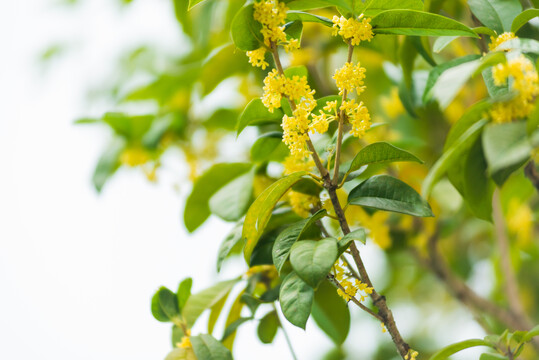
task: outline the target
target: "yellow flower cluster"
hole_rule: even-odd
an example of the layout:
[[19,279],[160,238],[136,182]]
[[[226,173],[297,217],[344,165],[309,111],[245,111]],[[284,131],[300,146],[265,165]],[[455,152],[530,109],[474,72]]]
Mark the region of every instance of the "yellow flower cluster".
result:
[[506,32],[496,37],[492,36],[491,37],[491,42],[489,45],[489,50],[491,51],[495,51],[498,46],[507,41],[513,39],[517,38],[514,33],[510,32]]
[[308,135],[309,125],[309,116],[316,105],[315,99],[303,99],[293,112],[293,116],[284,115],[282,121],[281,127],[283,128],[283,142],[288,146],[292,156],[299,158],[308,157],[311,153],[308,149],[306,143],[309,137]]
[[147,151],[142,148],[138,147],[131,147],[125,149],[122,153],[120,157],[120,162],[131,167],[142,165],[150,161],[150,157]]
[[371,118],[367,108],[362,102],[356,103],[354,99],[342,102],[340,109],[344,111],[347,116],[349,122],[352,126],[350,133],[354,136],[359,138],[363,136],[368,129],[370,128],[371,124]]
[[284,169],[284,175],[288,175],[296,172],[303,171],[310,171],[314,168],[315,164],[313,160],[309,158],[298,158],[293,156],[289,156],[283,161]]
[[521,203],[518,198],[512,198],[509,203],[508,211],[507,215],[508,219],[507,223],[509,231],[516,236],[518,244],[522,246],[529,245],[533,237],[533,230],[534,224],[533,213],[529,206],[525,203]]
[[355,65],[347,61],[344,66],[336,71],[333,77],[339,90],[339,95],[341,95],[346,91],[349,93],[356,90],[358,95],[362,93],[365,89],[364,82],[366,69],[360,66],[360,62]]
[[177,347],[186,349],[187,348],[191,348],[192,346],[191,342],[190,341],[190,337],[188,336],[183,336],[181,342],[176,344]]
[[404,359],[407,360],[416,360],[416,359],[419,354],[418,352],[412,349],[410,349],[407,355],[405,355]]
[[265,61],[265,56],[266,50],[264,47],[260,47],[259,49],[251,51],[247,51],[246,54],[249,58],[249,63],[250,63],[255,67],[261,67],[264,71],[269,64]]
[[337,290],[338,294],[344,299],[348,302],[352,297],[356,297],[359,293],[358,301],[364,301],[368,295],[372,293],[373,289],[355,278],[350,277],[347,268],[345,271],[346,263],[340,258],[334,265],[333,269],[335,278],[340,284],[344,289],[344,291],[340,289]]
[[369,230],[369,236],[380,248],[385,249],[389,248],[392,244],[392,240],[389,233],[389,227],[386,223],[389,217],[389,213],[381,211],[377,211],[371,217],[361,206],[348,206],[346,213],[346,217],[349,223],[363,226]]
[[370,23],[371,19],[369,18],[363,18],[363,14],[361,14],[358,19],[352,18],[347,19],[341,15],[341,17],[335,16],[333,18],[333,36],[339,35],[342,36],[345,41],[350,42],[350,44],[356,46],[362,41],[370,41],[374,35],[372,31],[372,27]]
[[311,215],[311,210],[320,202],[318,197],[305,194],[291,190],[288,193],[288,200],[291,207],[294,212],[301,217],[306,218]]
[[539,77],[536,69],[531,61],[523,55],[516,57],[507,61],[507,63],[499,64],[492,69],[492,74],[495,85],[500,86],[506,84],[510,78],[510,87],[519,93],[516,97],[506,102],[494,104],[489,114],[495,123],[503,123],[526,117],[533,111],[535,98],[539,95]]

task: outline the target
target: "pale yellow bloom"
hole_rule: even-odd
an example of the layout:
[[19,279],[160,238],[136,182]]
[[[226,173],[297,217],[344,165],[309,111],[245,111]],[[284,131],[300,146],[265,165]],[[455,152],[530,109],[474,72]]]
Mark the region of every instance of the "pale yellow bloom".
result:
[[286,42],[286,35],[284,32],[284,27],[287,9],[284,3],[274,0],[264,0],[254,2],[254,13],[253,15],[254,19],[262,24],[261,32],[264,38],[264,42],[266,46],[270,47],[272,42],[277,44],[280,42]]
[[318,197],[305,194],[291,190],[288,193],[288,200],[293,211],[300,216],[306,218],[311,215],[311,210],[320,202]]
[[348,118],[349,123],[352,125],[350,132],[352,135],[359,138],[363,136],[368,129],[370,128],[371,124],[371,118],[367,108],[362,102],[356,103],[354,99],[342,102],[340,109],[344,111]]
[[489,50],[491,51],[495,51],[498,46],[507,41],[513,39],[517,38],[514,33],[510,32],[505,32],[496,37],[492,36],[491,37],[491,42],[489,45]]
[[507,223],[509,232],[515,235],[519,244],[524,246],[529,244],[533,236],[533,226],[534,224],[533,213],[530,207],[525,203],[523,203],[516,198],[512,198],[509,203],[507,218]]
[[345,290],[337,289],[337,293],[346,301],[350,301],[352,297],[356,297],[360,301],[364,301],[368,295],[373,292],[373,288],[369,287],[365,284],[355,278],[351,277],[347,268],[347,264],[340,257],[335,263],[333,267],[333,273],[336,279],[343,288]]
[[315,164],[313,160],[309,158],[305,159],[305,158],[298,159],[297,157],[291,156],[287,156],[283,163],[284,169],[283,175],[287,175],[301,171],[310,171],[314,168]]
[[259,49],[251,51],[247,51],[246,54],[249,58],[249,63],[250,63],[255,67],[260,67],[264,70],[269,65],[265,60],[265,56],[266,50],[264,47],[260,47]]
[[416,359],[419,354],[418,352],[412,349],[410,349],[408,353],[404,358],[406,360],[416,360]]
[[190,341],[190,337],[188,336],[183,336],[181,342],[176,344],[177,347],[186,349],[187,348],[191,348],[192,346],[191,342]]
[[342,36],[345,41],[350,41],[351,45],[358,45],[362,41],[370,41],[374,35],[372,31],[372,27],[370,23],[371,19],[369,18],[363,18],[363,14],[356,18],[351,18],[347,19],[341,15],[341,17],[335,16],[333,18],[333,34],[334,36],[338,35]]
[[341,95],[346,91],[349,93],[356,90],[358,95],[362,93],[365,89],[364,82],[366,69],[360,66],[360,62],[354,65],[348,61],[341,69],[337,69],[333,77],[339,89],[339,95]]

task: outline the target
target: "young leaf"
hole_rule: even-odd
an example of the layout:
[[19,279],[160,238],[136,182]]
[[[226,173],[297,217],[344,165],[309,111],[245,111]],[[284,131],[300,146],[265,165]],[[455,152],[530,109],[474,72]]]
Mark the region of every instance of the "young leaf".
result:
[[489,353],[483,353],[482,355],[481,353],[479,360],[507,360],[509,359],[505,356],[499,354]]
[[513,20],[522,10],[522,6],[518,0],[468,0],[469,7],[474,15],[487,27],[491,28],[499,34],[503,33],[505,31],[510,31]]
[[328,281],[323,281],[315,293],[314,302],[312,310],[312,314],[313,318],[319,327],[338,345],[343,344],[347,337],[350,327],[350,312],[345,300],[338,295],[335,287]]
[[253,185],[255,172],[253,167],[253,169],[231,181],[215,193],[209,200],[209,205],[211,212],[226,221],[236,221],[242,218],[247,210],[252,200],[253,194]]
[[276,311],[271,311],[262,318],[258,326],[257,331],[258,336],[262,343],[267,344],[272,343],[275,337],[280,324]]
[[272,255],[274,264],[279,272],[281,272],[282,268],[288,257],[292,246],[301,236],[305,231],[307,229],[327,214],[327,210],[319,210],[319,211],[307,219],[299,221],[292,225],[291,225],[279,234],[273,246]]
[[536,17],[539,17],[539,9],[527,9],[514,18],[514,19],[511,26],[511,32],[516,33],[517,33],[519,29],[527,23],[527,22]]
[[327,275],[338,257],[338,248],[336,239],[332,238],[327,238],[318,241],[308,240],[299,241],[293,244],[290,251],[290,260],[292,267],[299,277],[315,289]]
[[359,205],[387,211],[407,214],[422,217],[430,217],[434,216],[429,204],[411,187],[403,182],[393,177],[385,175],[379,175],[372,177],[360,184],[351,191],[348,198],[348,202],[353,205]]
[[262,102],[262,99],[257,98],[250,101],[240,116],[236,128],[238,136],[246,128],[244,127],[272,123],[280,123],[284,114],[281,109],[274,109],[273,113],[269,112]]
[[252,253],[269,220],[273,209],[279,200],[286,192],[291,187],[303,177],[308,172],[302,171],[291,174],[278,180],[261,193],[251,206],[248,211],[245,218],[242,235],[246,240],[246,244],[244,248],[244,258],[249,265]]
[[178,306],[181,313],[181,310],[184,306],[191,294],[192,280],[192,278],[186,278],[180,283],[178,287],[177,296]]
[[314,297],[314,290],[295,273],[291,272],[283,281],[281,286],[279,299],[282,311],[287,320],[294,325],[299,327],[305,330],[306,323],[310,315]]
[[220,282],[211,287],[190,296],[182,310],[182,315],[189,327],[191,327],[202,313],[205,310],[213,306],[223,297],[228,293],[239,280],[238,278],[231,280]]
[[232,360],[232,356],[230,351],[222,344],[210,335],[204,334],[199,335],[190,337],[192,347],[196,356],[197,360],[213,360],[217,359],[222,360]]
[[299,11],[289,11],[287,14],[286,20],[289,21],[293,21],[310,22],[319,23],[326,26],[330,27],[334,26],[332,20],[322,16]]
[[355,171],[365,165],[395,162],[413,162],[424,163],[421,160],[412,154],[404,150],[398,148],[386,142],[378,142],[369,145],[360,150],[353,160],[348,171],[348,173]]
[[440,15],[414,10],[388,10],[380,13],[372,19],[371,24],[373,27],[373,32],[377,34],[390,34],[414,36],[455,36],[478,37],[473,30],[461,23],[452,19]]
[[366,234],[364,229],[363,228],[359,228],[359,229],[353,231],[347,234],[341,239],[338,242],[338,246],[339,254],[342,254],[349,246],[353,241],[359,241],[363,243],[364,245],[366,242]]
[[244,51],[250,51],[258,49],[263,43],[263,38],[260,32],[262,28],[261,24],[254,19],[253,16],[254,9],[252,3],[240,9],[232,21],[231,26],[231,33],[233,41],[237,48]]
[[458,352],[468,348],[479,346],[485,346],[492,347],[489,343],[483,340],[479,339],[470,339],[450,345],[442,349],[434,354],[429,360],[445,360],[450,356]]
[[539,325],[538,325],[533,328],[522,338],[522,342],[527,342],[531,341],[534,337],[539,336]]
[[209,199],[223,186],[240,175],[251,169],[252,165],[248,163],[221,163],[213,166],[197,179],[193,186],[191,193],[187,199],[184,212],[184,222],[188,231],[192,232],[198,228],[210,215]]

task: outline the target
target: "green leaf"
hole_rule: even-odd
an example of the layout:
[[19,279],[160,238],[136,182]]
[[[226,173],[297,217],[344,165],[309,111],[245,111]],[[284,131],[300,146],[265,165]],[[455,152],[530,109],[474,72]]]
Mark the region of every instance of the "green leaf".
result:
[[338,345],[342,345],[346,339],[348,335],[350,327],[350,312],[346,302],[338,295],[335,287],[327,280],[321,283],[318,289],[315,293],[314,302],[312,310],[312,314],[313,318],[319,327]]
[[[432,91],[433,88],[442,74],[447,70],[455,67],[469,62],[478,60],[481,57],[478,55],[468,55],[466,56],[451,60],[445,63],[439,65],[435,67],[429,72],[429,76],[427,80],[423,97],[423,103],[427,103],[433,96]],[[437,97],[440,101],[440,99],[445,99],[439,93]]]
[[285,70],[284,71],[284,75],[288,78],[292,78],[295,76],[304,77],[302,76],[308,77],[308,70],[306,66],[302,65],[298,66],[289,67]]
[[429,204],[411,187],[403,182],[393,177],[385,175],[378,175],[370,178],[360,184],[351,191],[348,198],[349,204],[364,206],[386,211],[390,211],[422,217],[430,217],[434,216]]
[[209,200],[209,205],[211,212],[226,221],[236,221],[242,218],[246,212],[252,200],[253,194],[253,185],[255,173],[254,168],[252,170],[236,178],[224,186],[213,195]]
[[517,33],[519,29],[532,19],[536,17],[539,17],[539,9],[527,9],[514,18],[514,19],[511,26],[511,32],[516,33]]
[[385,142],[378,142],[369,145],[361,149],[359,153],[355,157],[350,165],[348,173],[355,171],[365,165],[395,162],[413,162],[424,163],[419,158],[408,152]]
[[468,0],[468,3],[473,14],[487,27],[491,28],[499,34],[503,33],[505,31],[510,31],[513,20],[522,10],[522,6],[518,0]]
[[191,294],[192,280],[192,278],[186,278],[179,284],[177,294],[178,308],[179,306],[180,311],[180,313]]
[[126,142],[123,138],[115,137],[104,152],[99,159],[92,178],[92,181],[97,191],[100,192],[108,179],[112,174],[116,171],[120,164],[120,157],[122,153],[126,146]]
[[320,210],[308,218],[291,225],[281,232],[274,243],[272,252],[273,262],[280,274],[283,266],[288,258],[291,248],[295,242],[299,240],[303,233],[317,221],[324,217],[327,213],[326,210]]
[[270,132],[262,135],[256,140],[251,149],[251,157],[252,161],[256,162],[261,163],[272,161],[282,162],[286,157],[289,153],[287,146],[282,142],[282,132]]
[[482,75],[489,94],[493,99],[496,99],[508,96],[510,92],[509,83],[507,82],[503,85],[499,86],[495,83],[492,72],[492,68],[488,68],[482,71]]
[[184,331],[183,330],[180,326],[174,324],[172,328],[171,341],[173,347],[177,347],[175,346],[182,341],[182,339],[185,335]]
[[338,246],[339,254],[342,254],[349,246],[353,241],[359,241],[363,243],[364,244],[366,244],[366,236],[365,229],[361,228],[359,228],[347,234],[341,239],[338,242]]
[[470,339],[450,345],[442,349],[434,354],[429,360],[443,360],[456,353],[465,349],[478,346],[487,346],[491,347],[489,343],[483,340],[479,339]]
[[160,299],[160,294],[159,294],[162,288],[161,288],[154,294],[151,300],[151,310],[153,317],[157,320],[161,322],[167,322],[171,321],[170,317],[165,312],[161,306]]
[[271,216],[271,212],[279,200],[288,190],[292,186],[302,178],[308,172],[303,171],[292,174],[278,180],[261,193],[251,206],[248,211],[245,218],[242,235],[246,240],[244,251],[245,260],[249,265],[252,253],[258,242]]
[[198,4],[206,0],[189,0],[189,4],[188,9],[189,10]]
[[262,343],[267,344],[272,343],[276,335],[278,329],[280,325],[279,319],[276,311],[271,311],[263,317],[260,321],[257,329],[257,333],[259,338]]
[[177,298],[175,293],[165,287],[161,287],[154,295],[152,298],[151,306],[152,314],[156,320],[163,322],[171,321],[179,316],[180,312],[179,310]]
[[197,358],[191,348],[175,348],[166,356],[165,360],[197,360]]
[[499,45],[496,49],[498,51],[510,50],[517,51],[524,53],[530,53],[539,54],[539,41],[532,39],[520,38],[516,38],[518,39],[513,39],[506,41]]
[[297,20],[298,21],[292,21],[285,24],[285,32],[288,36],[290,38],[296,39],[300,41],[301,43],[301,40],[303,32],[303,24],[301,21]]
[[499,354],[489,353],[483,353],[482,355],[481,353],[479,360],[507,360],[508,358],[504,356]]
[[457,36],[441,36],[437,38],[433,44],[433,52],[438,53],[439,53],[453,41],[459,37]]
[[269,112],[262,102],[262,99],[257,98],[250,101],[240,116],[236,127],[238,135],[248,126],[260,125],[270,123],[280,123],[284,114],[281,109],[274,109],[273,113]]
[[359,1],[356,1],[356,13],[359,14],[363,13],[366,17],[372,17],[384,11],[389,10],[405,9],[412,10],[423,10],[424,6],[422,0],[375,0],[368,2],[368,1],[363,4]]
[[298,11],[289,11],[287,14],[286,20],[289,21],[293,21],[310,22],[319,23],[329,27],[333,27],[333,24],[332,20],[325,17],[304,12]]
[[279,300],[283,314],[290,323],[303,329],[305,329],[306,323],[310,315],[314,297],[314,290],[295,273],[291,272],[283,281],[281,286]]
[[501,124],[491,124],[486,126],[483,132],[483,146],[488,166],[488,170],[497,184],[502,185],[511,173],[525,163],[530,157],[532,148],[527,136],[526,123],[523,121]]
[[220,299],[217,303],[212,306],[210,312],[208,322],[208,333],[213,335],[213,331],[216,323],[227,300],[230,293],[229,291],[228,293]]
[[223,261],[226,259],[232,250],[242,239],[242,224],[237,224],[222,242],[218,252],[217,267],[217,272],[220,272]]
[[308,240],[299,241],[293,244],[290,251],[290,260],[292,267],[299,277],[315,289],[327,275],[338,257],[338,248],[336,239],[332,238],[327,238],[318,241]]
[[222,340],[224,342],[230,339],[236,332],[239,327],[243,324],[249,321],[253,320],[253,317],[239,317],[239,318],[230,324],[225,330]]
[[377,34],[390,34],[414,36],[457,36],[478,37],[473,30],[461,23],[452,19],[440,15],[414,10],[388,10],[378,14],[372,19],[371,24],[373,27],[373,32]]
[[202,334],[197,336],[193,336],[190,338],[193,349],[196,356],[197,360],[232,360],[232,356],[230,351],[222,344],[210,335]]
[[437,181],[446,173],[448,169],[452,167],[464,153],[472,147],[474,142],[480,135],[483,128],[488,121],[483,119],[476,122],[468,128],[453,142],[451,146],[446,149],[443,154],[432,167],[424,181],[422,187],[422,192],[423,196],[428,197]]
[[538,325],[533,328],[523,337],[522,342],[527,342],[531,341],[533,337],[539,336],[539,325]]
[[223,163],[216,164],[209,169],[195,181],[191,193],[187,199],[184,214],[184,222],[188,231],[192,232],[205,222],[210,215],[210,211],[209,200],[219,189],[232,180],[245,173],[251,169],[252,165],[248,163]]
[[212,307],[230,291],[239,280],[240,279],[231,279],[233,280],[223,281],[218,283],[211,287],[190,296],[182,310],[182,315],[189,327],[191,327],[202,313],[205,310]]
[[252,319],[252,317],[246,318],[242,318],[241,315],[242,310],[246,303],[242,300],[245,290],[242,290],[238,295],[232,304],[229,311],[225,324],[225,330],[221,341],[222,341],[224,346],[229,349],[232,350],[236,335],[236,329],[242,324],[247,321]]
[[351,12],[353,11],[348,1],[344,0],[294,0],[287,3],[287,7],[291,10],[307,10],[323,8],[329,7],[333,7],[333,6],[342,8],[347,10]]
[[249,4],[240,9],[232,21],[231,26],[231,33],[233,41],[237,48],[244,51],[250,51],[258,49],[259,47],[263,45],[263,38],[260,32],[262,28],[261,24],[254,20],[253,15],[254,11],[253,4]]

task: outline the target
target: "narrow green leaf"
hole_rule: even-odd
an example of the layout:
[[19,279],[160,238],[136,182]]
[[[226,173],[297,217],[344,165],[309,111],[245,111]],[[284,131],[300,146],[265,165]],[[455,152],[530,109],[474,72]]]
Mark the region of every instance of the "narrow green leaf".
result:
[[445,360],[450,356],[458,352],[468,348],[479,346],[486,346],[491,347],[489,343],[483,340],[479,339],[470,339],[472,340],[467,340],[450,345],[442,349],[434,354],[429,360]]
[[210,308],[210,312],[208,320],[208,326],[207,326],[209,334],[213,334],[213,331],[216,323],[227,300],[230,293],[231,292],[228,292],[216,303]]
[[303,177],[307,172],[303,171],[294,173],[278,180],[261,193],[251,206],[248,211],[245,218],[242,235],[246,240],[246,244],[244,250],[244,256],[247,263],[250,264],[251,255],[271,216],[271,212],[279,200],[286,192],[291,187]]
[[253,320],[253,317],[239,317],[239,318],[226,327],[222,340],[224,342],[230,339],[236,332],[239,327],[243,324],[249,321]]
[[539,9],[527,9],[514,18],[514,19],[511,26],[511,32],[516,33],[517,33],[519,29],[532,19],[536,17],[539,17]]
[[305,329],[306,323],[310,315],[314,297],[314,290],[295,273],[291,272],[283,281],[281,286],[279,300],[283,314],[290,323],[303,329]]
[[327,238],[318,241],[308,240],[299,241],[293,244],[290,251],[290,260],[292,267],[299,277],[312,287],[316,289],[330,271],[338,256],[338,248],[336,239],[332,238]]
[[348,173],[355,171],[365,165],[395,162],[413,162],[424,163],[419,158],[408,152],[385,142],[378,142],[369,145],[360,150],[353,160],[348,171]]
[[273,113],[269,112],[267,108],[263,104],[261,99],[257,98],[250,101],[240,116],[236,128],[238,135],[248,126],[260,125],[270,123],[280,123],[284,114],[281,109],[274,109]]
[[508,358],[504,356],[499,354],[489,353],[483,353],[482,355],[481,353],[479,360],[508,360]]
[[372,19],[371,24],[373,27],[373,32],[377,34],[392,34],[414,36],[457,36],[478,37],[473,30],[461,23],[452,19],[440,15],[414,10],[388,10],[380,13]]
[[439,53],[453,41],[459,37],[460,36],[441,36],[437,38],[433,44],[433,52],[435,53]]
[[248,163],[221,163],[213,166],[197,179],[193,186],[191,193],[187,199],[184,212],[184,223],[188,231],[192,232],[198,228],[210,215],[210,211],[209,200],[219,189],[234,179],[243,174],[251,169],[252,165]]
[[278,329],[280,325],[279,319],[276,311],[272,311],[268,313],[261,319],[257,328],[257,334],[261,342],[265,344],[269,344],[272,343],[276,335]]
[[100,192],[108,179],[116,171],[120,164],[120,157],[122,153],[126,146],[126,142],[123,138],[115,137],[103,153],[99,159],[96,167],[93,174],[92,179],[94,186],[98,192]]
[[291,225],[279,234],[273,246],[272,255],[274,264],[279,272],[281,272],[282,268],[288,257],[292,246],[301,236],[305,231],[317,221],[324,217],[327,213],[326,210],[320,210],[307,219],[295,223]]
[[197,336],[193,336],[190,338],[193,350],[196,356],[197,360],[232,360],[232,356],[230,351],[222,344],[210,335],[202,334]]
[[523,342],[527,342],[531,341],[533,337],[539,336],[539,325],[538,325],[533,328],[524,336],[522,340]]
[[237,224],[232,230],[223,241],[220,246],[218,253],[217,266],[217,271],[220,272],[223,261],[226,259],[232,250],[242,239],[242,224]]
[[236,221],[242,218],[245,214],[252,200],[253,194],[253,185],[255,173],[254,168],[253,169],[229,182],[214,194],[209,200],[209,206],[212,213],[215,214],[225,221]]
[[252,319],[253,317],[246,318],[242,318],[241,315],[242,310],[246,304],[243,300],[243,295],[246,293],[244,288],[238,295],[232,304],[230,308],[229,313],[225,322],[225,331],[222,338],[222,342],[225,347],[232,351],[236,335],[236,329],[242,324],[247,321]]
[[191,294],[192,280],[192,278],[186,278],[180,283],[178,287],[177,296],[178,306],[181,313],[181,310],[184,306]]
[[350,327],[350,312],[346,302],[338,295],[335,287],[327,280],[321,283],[315,293],[314,302],[312,310],[312,314],[313,318],[319,327],[334,341],[336,345],[342,345],[346,339],[348,335]]
[[237,48],[244,51],[250,51],[258,49],[259,47],[263,45],[263,38],[260,32],[262,28],[261,24],[254,20],[253,15],[254,11],[253,4],[249,4],[240,9],[232,21],[231,26],[231,33],[233,41]]
[[366,244],[366,234],[365,229],[361,228],[359,228],[347,234],[341,239],[338,242],[339,255],[340,254],[342,254],[349,246],[353,241],[359,241],[363,243],[364,244]]
[[326,26],[330,27],[334,26],[332,20],[325,17],[304,12],[298,11],[289,11],[287,14],[286,20],[289,21],[293,21],[310,22],[319,23]]
[[226,281],[220,282],[211,287],[190,296],[182,310],[182,315],[189,327],[191,327],[202,313],[205,310],[213,306],[224,296],[228,293],[239,280],[238,278]]
[[370,178],[359,185],[352,190],[349,195],[348,200],[349,204],[365,206],[381,210],[389,211],[423,217],[430,217],[434,216],[429,205],[413,188],[401,181],[393,177],[385,175],[378,175]]

